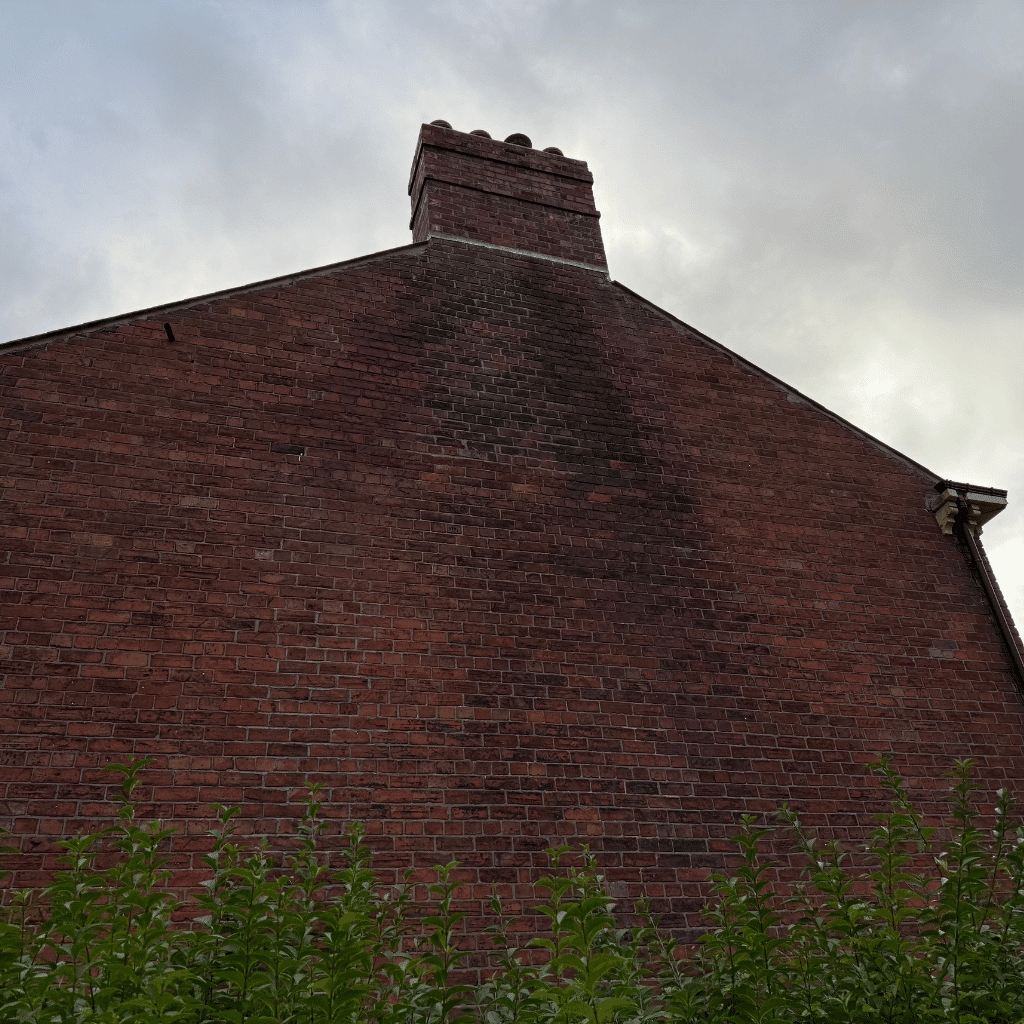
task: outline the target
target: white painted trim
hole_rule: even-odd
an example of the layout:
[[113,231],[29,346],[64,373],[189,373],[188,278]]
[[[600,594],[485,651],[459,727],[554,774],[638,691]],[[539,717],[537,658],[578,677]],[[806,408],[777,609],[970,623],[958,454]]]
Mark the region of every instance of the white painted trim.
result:
[[434,239],[457,242],[528,257],[546,260],[557,263],[576,267],[600,273],[610,280],[610,275],[606,267],[602,267],[531,251],[521,250],[470,239],[438,233],[428,233],[426,241]]

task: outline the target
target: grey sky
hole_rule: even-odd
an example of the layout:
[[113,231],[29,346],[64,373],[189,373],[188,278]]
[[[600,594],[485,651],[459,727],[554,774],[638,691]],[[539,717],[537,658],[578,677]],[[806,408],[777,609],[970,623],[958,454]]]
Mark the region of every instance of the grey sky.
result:
[[344,2],[3,0],[0,17],[0,341],[408,243],[407,176],[419,123],[441,116],[463,131],[483,127],[499,138],[517,130],[590,162],[613,276],[944,476],[1010,488],[1011,507],[986,529],[985,541],[1018,622],[1024,624],[1024,293],[1024,198],[1024,2],[864,3],[721,0],[706,3],[555,0]]

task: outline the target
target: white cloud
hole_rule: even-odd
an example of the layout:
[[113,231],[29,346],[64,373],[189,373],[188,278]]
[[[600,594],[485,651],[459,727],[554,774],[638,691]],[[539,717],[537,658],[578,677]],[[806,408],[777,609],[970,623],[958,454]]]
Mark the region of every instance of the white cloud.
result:
[[1024,502],[1022,379],[1024,204],[1018,180],[1024,159],[1024,4],[982,1],[953,4],[544,2],[307,2],[160,0],[145,4],[8,0],[0,9],[0,275],[0,337],[9,338],[375,251],[408,241],[405,187],[417,124],[438,117],[502,137],[516,130],[591,163],[614,276],[941,474],[1011,488],[1011,508],[986,529],[985,538],[1018,621],[1024,621],[1024,580],[1017,501]]

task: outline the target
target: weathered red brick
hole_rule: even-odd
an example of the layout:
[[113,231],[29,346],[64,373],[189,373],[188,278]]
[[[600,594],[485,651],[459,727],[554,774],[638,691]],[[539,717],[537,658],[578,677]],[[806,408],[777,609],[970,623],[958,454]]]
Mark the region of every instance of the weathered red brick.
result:
[[785,800],[836,830],[867,820],[881,799],[864,766],[888,752],[930,802],[936,778],[959,757],[974,757],[987,784],[1021,788],[1022,704],[990,610],[955,539],[942,534],[923,502],[935,478],[608,279],[586,164],[427,125],[411,181],[417,242],[403,249],[0,349],[7,599],[0,637],[4,676],[0,813],[26,843],[22,879],[35,879],[54,839],[113,811],[100,766],[135,755],[156,758],[146,782],[156,813],[183,826],[173,850],[192,871],[203,848],[202,803],[238,803],[253,833],[291,833],[304,778],[322,782],[330,816],[364,820],[387,868],[462,859],[477,893],[496,880],[519,894],[550,843],[589,842],[615,884],[646,885],[673,923],[695,924],[697,881],[721,864],[739,813],[766,813]]

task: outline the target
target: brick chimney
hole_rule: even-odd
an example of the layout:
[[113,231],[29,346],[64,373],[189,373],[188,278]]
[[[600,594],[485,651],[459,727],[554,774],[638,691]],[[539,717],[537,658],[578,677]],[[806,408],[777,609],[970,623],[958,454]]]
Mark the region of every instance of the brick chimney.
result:
[[416,242],[439,236],[455,237],[568,260],[606,269],[607,265],[592,190],[593,178],[584,161],[567,158],[558,149],[535,150],[526,135],[512,135],[504,142],[493,140],[483,131],[468,133],[453,130],[445,121],[422,125],[409,183],[412,208],[411,228]]

